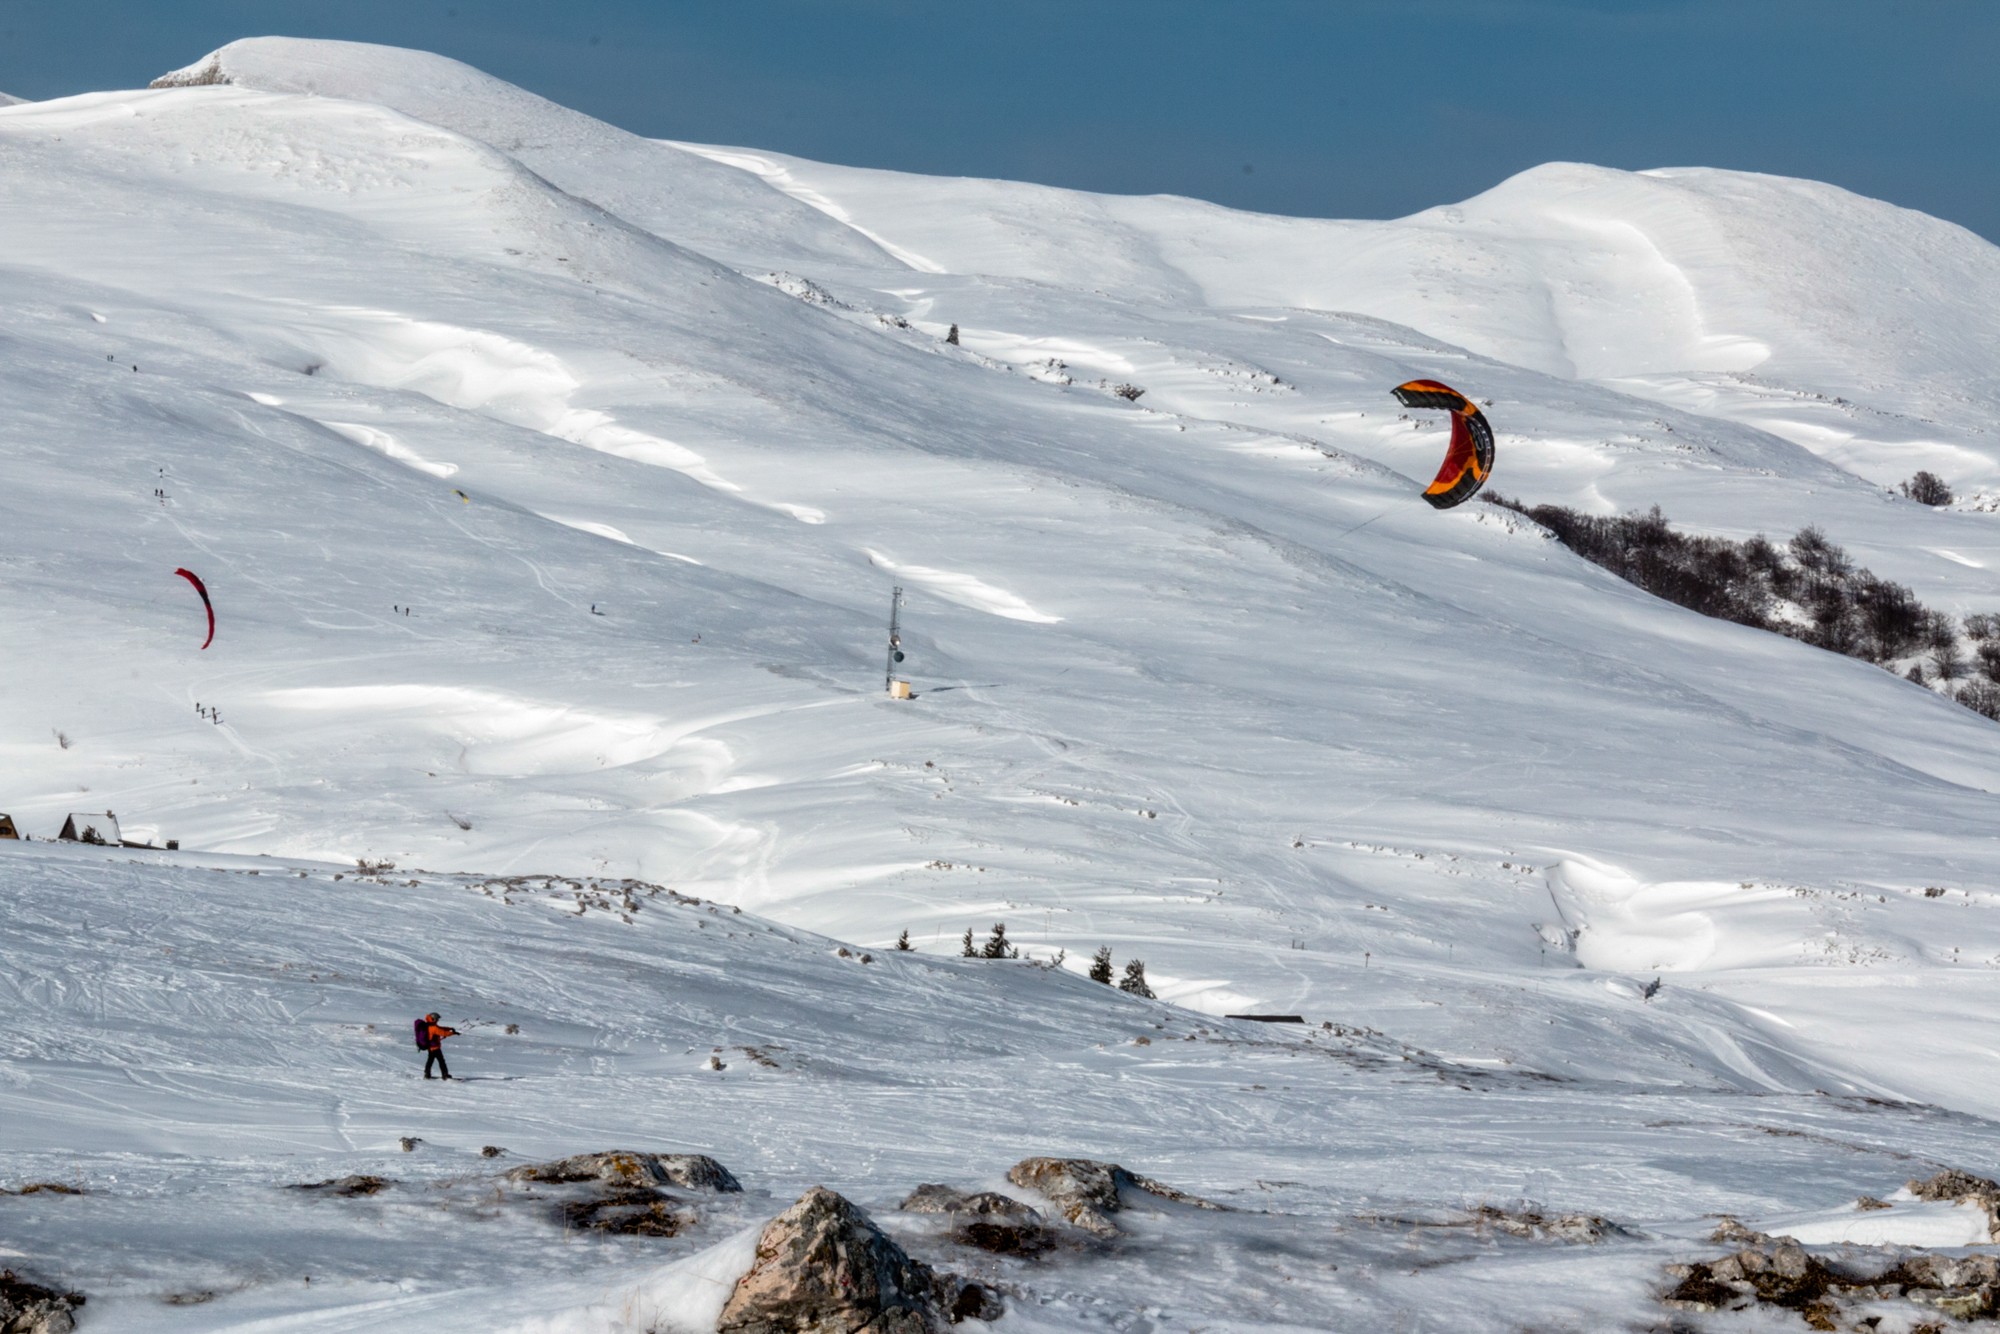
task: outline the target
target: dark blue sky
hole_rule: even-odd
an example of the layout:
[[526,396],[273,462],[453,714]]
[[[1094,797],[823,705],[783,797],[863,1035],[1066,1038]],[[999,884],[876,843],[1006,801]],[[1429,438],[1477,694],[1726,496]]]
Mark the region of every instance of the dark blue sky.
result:
[[2000,240],[2000,0],[1010,0],[253,0],[0,0],[0,91],[37,98],[140,84],[235,37],[273,33],[373,41],[436,50],[642,134],[766,147],[839,162],[944,174],[1002,176],[1103,191],[1185,193],[1244,208],[1322,216],[1389,217],[1467,196],[1535,163],[1563,158],[1621,167],[1710,165],[1812,177],[1933,213]]

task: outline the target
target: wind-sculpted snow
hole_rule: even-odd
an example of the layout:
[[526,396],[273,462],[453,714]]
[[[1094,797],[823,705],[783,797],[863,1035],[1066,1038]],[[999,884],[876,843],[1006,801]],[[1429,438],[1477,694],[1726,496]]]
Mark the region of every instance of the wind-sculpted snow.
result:
[[[2000,998],[1999,729],[1964,707],[1869,664],[1670,606],[1574,556],[1512,509],[1423,504],[1445,430],[1397,410],[1391,386],[1436,377],[1475,397],[1499,436],[1494,491],[1598,514],[1658,506],[1689,531],[1783,539],[1810,523],[1867,567],[1953,614],[2000,611],[1993,506],[1930,509],[1882,485],[1928,467],[1975,496],[1991,467],[1992,249],[1952,229],[1812,184],[1712,172],[1540,168],[1463,204],[1388,224],[1252,218],[1203,205],[857,172],[762,153],[646,144],[435,57],[336,44],[255,40],[220,52],[214,81],[0,109],[0,669],[0,806],[37,842],[0,842],[1,1186],[81,1178],[90,1194],[0,1196],[5,1244],[131,1327],[215,1328],[294,1316],[328,1326],[644,1328],[633,1311],[701,1308],[748,1231],[819,1183],[881,1215],[921,1182],[994,1190],[1023,1156],[1111,1160],[1243,1212],[1138,1222],[1125,1250],[1004,1271],[1022,1328],[1159,1326],[1602,1328],[1652,1319],[1665,1264],[1691,1258],[1714,1212],[1821,1220],[1939,1165],[1989,1170],[1995,1065],[1982,1020]],[[619,1148],[713,1153],[752,1189],[681,1238],[560,1240],[545,1200],[495,1199],[480,1145],[551,1157]],[[1552,1260],[1527,1222],[1497,1241],[1478,1206],[1526,1198],[1633,1229]],[[468,1033],[464,1087],[416,1084],[407,1023],[430,1008],[522,1029]],[[101,811],[178,855],[45,847],[68,813]],[[1080,976],[1098,946],[1144,966],[1160,1007]],[[912,699],[882,693],[891,586],[898,585]],[[347,1202],[275,1190],[352,1174],[398,1183]],[[999,922],[1030,961],[955,962]],[[217,616],[206,651],[177,568],[203,579]],[[1303,1016],[1305,1029],[1219,1020],[1244,1012]],[[628,910],[626,880],[673,889]]]
[[1746,421],[1831,456],[1878,482],[1896,482],[1922,462],[1987,486],[2000,482],[2000,403],[1987,372],[2000,350],[1990,313],[2000,301],[2000,252],[1963,228],[1817,182],[1685,167],[1636,173],[1554,163],[1522,173],[1474,199],[1389,222],[1306,220],[1245,214],[1190,199],[1098,196],[1011,182],[930,178],[688,145],[817,201],[886,245],[922,255],[940,272],[1014,278],[1168,304],[1362,313],[1426,332],[1488,357],[1559,376],[1610,382],[1641,396]]
[[640,138],[439,55],[358,43],[261,37],[235,42],[159,81],[163,84],[195,78],[268,92],[305,94],[381,105],[494,146],[556,186],[585,198],[628,222],[705,253],[740,262],[883,262],[884,252],[813,209],[673,146]]

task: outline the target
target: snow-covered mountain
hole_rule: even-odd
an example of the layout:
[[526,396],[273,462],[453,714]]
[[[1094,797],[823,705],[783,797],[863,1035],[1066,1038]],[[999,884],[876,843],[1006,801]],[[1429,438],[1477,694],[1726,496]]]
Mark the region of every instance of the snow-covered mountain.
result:
[[[1437,377],[1479,398],[1500,436],[1495,490],[1606,514],[1657,504],[1678,523],[1732,538],[1817,525],[1864,564],[1952,613],[1998,611],[2000,251],[1957,227],[1815,183],[1710,170],[1534,169],[1473,200],[1388,223],[1261,218],[1202,204],[840,168],[754,150],[641,140],[437,56],[350,44],[262,39],[231,44],[155,86],[0,109],[0,559],[3,809],[40,841],[73,812],[115,810],[127,840],[179,840],[178,854],[0,844],[3,1179],[81,1178],[91,1194],[0,1199],[0,1245],[91,1293],[104,1328],[646,1327],[657,1252],[631,1241],[577,1243],[499,1200],[436,1225],[419,1199],[297,1205],[276,1184],[374,1166],[472,1199],[481,1142],[547,1155],[622,1145],[713,1152],[753,1186],[752,1203],[667,1248],[688,1265],[816,1180],[883,1210],[919,1179],[987,1183],[1032,1151],[1107,1157],[1269,1215],[1148,1223],[1115,1255],[1000,1267],[1018,1328],[1390,1328],[1414,1311],[1452,1328],[1595,1327],[1655,1317],[1663,1263],[1697,1253],[1713,1212],[1821,1219],[1934,1163],[1982,1170],[2000,1139],[1983,1116],[2000,1072],[1979,1017],[1999,999],[2000,728],[1869,664],[1666,605],[1581,560],[1509,510],[1423,505],[1444,424],[1396,408],[1392,385]],[[1526,1195],[1646,1234],[1572,1253],[1445,1229],[1423,1244],[1386,1222]],[[399,1026],[429,1007],[519,1025],[463,1056],[489,1083],[430,1094]],[[510,913],[481,890],[541,874],[647,882],[730,907],[621,915],[543,882]],[[1096,947],[1141,959],[1165,1006],[1114,995],[1079,976]],[[935,958],[994,923],[1056,971]],[[899,585],[914,701],[882,690],[890,588]],[[1890,488],[1923,468],[1960,490],[1957,507],[1919,506]],[[1220,1019],[1246,1010],[1304,1015],[1305,1037]],[[218,623],[208,650],[200,608],[179,567],[207,581]],[[779,1045],[778,1071],[728,1051]]]

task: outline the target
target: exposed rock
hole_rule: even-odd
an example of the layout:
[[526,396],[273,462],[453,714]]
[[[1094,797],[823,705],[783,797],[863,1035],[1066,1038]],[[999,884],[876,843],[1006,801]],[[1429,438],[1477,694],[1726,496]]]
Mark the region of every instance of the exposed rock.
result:
[[1170,1201],[1208,1209],[1223,1209],[1221,1205],[1185,1193],[1150,1178],[1131,1173],[1119,1165],[1091,1160],[1036,1157],[1023,1160],[1009,1169],[1008,1179],[1016,1185],[1037,1191],[1051,1200],[1070,1223],[1101,1238],[1120,1234],[1110,1215],[1122,1209],[1121,1188],[1138,1189]]
[[1722,1215],[1710,1238],[1712,1242],[1742,1245],[1761,1245],[1771,1243],[1772,1239],[1769,1235],[1749,1228],[1732,1215]]
[[1922,1253],[1905,1259],[1894,1269],[1876,1279],[1877,1284],[1895,1283],[1903,1286],[1954,1288],[1995,1285],[2000,1282],[2000,1258],[1990,1254],[1951,1256]]
[[20,1278],[11,1270],[0,1270],[0,1334],[67,1334],[75,1328],[74,1310],[84,1305],[86,1300],[81,1293],[59,1291]]
[[414,1152],[417,1147],[424,1142],[420,1137],[401,1137],[398,1141],[403,1152]]
[[1545,1214],[1533,1207],[1511,1210],[1483,1205],[1473,1211],[1474,1223],[1515,1237],[1583,1244],[1600,1242],[1608,1236],[1625,1235],[1627,1230],[1599,1216],[1580,1213]]
[[696,1154],[654,1154],[629,1151],[605,1151],[568,1157],[547,1163],[528,1165],[510,1170],[506,1175],[513,1180],[552,1183],[596,1181],[615,1186],[640,1187],[668,1184],[691,1190],[736,1193],[743,1189],[735,1177],[713,1157]]
[[2000,1240],[2000,1182],[1953,1169],[1946,1169],[1927,1179],[1909,1181],[1906,1186],[1919,1200],[1978,1204],[1987,1215],[1989,1239]]
[[[1917,1252],[1878,1272],[1829,1265],[1790,1238],[1769,1239],[1713,1261],[1668,1267],[1677,1284],[1663,1295],[1667,1305],[1696,1310],[1742,1309],[1757,1304],[1785,1307],[1797,1312],[1814,1330],[1836,1330],[1850,1303],[1872,1303],[1899,1298],[1965,1320],[2000,1318],[2000,1258],[1990,1254],[1964,1256]],[[1849,1254],[1845,1264],[1867,1263]],[[1939,1328],[1920,1324],[1916,1329]]]
[[505,1151],[502,1147],[495,1145],[484,1145],[479,1152],[483,1158],[495,1158],[504,1155]]
[[1869,1195],[1862,1195],[1857,1199],[1855,1208],[1859,1211],[1877,1211],[1890,1209],[1894,1207],[1888,1202]]
[[0,1187],[0,1194],[11,1194],[25,1196],[38,1194],[81,1195],[86,1193],[84,1188],[57,1181],[28,1182],[16,1190],[7,1190]]
[[1003,1312],[997,1297],[982,1285],[937,1272],[910,1257],[854,1204],[824,1187],[815,1187],[763,1229],[752,1268],[737,1282],[718,1320],[718,1334],[935,1334],[947,1324],[967,1318],[993,1319]]
[[1769,1247],[1749,1247],[1715,1261],[1675,1267],[1681,1282],[1664,1296],[1667,1304],[1685,1309],[1716,1310],[1754,1302],[1785,1307],[1799,1312],[1811,1329],[1833,1330],[1836,1311],[1830,1292],[1844,1280],[1790,1238],[1781,1238]]
[[318,1192],[346,1198],[375,1195],[387,1187],[391,1182],[381,1177],[363,1174],[354,1174],[343,1177],[293,1185],[288,1189]]
[[673,1237],[696,1221],[693,1211],[676,1207],[677,1201],[665,1192],[642,1188],[621,1188],[592,1199],[564,1202],[557,1212],[565,1226],[630,1236]]
[[1955,1202],[1969,1198],[2000,1196],[2000,1184],[1992,1180],[1954,1169],[1944,1169],[1928,1179],[1908,1181],[1905,1186],[1920,1199],[1930,1201],[1946,1200]]
[[153,80],[148,86],[154,89],[225,85],[232,83],[233,79],[222,70],[219,52],[211,58],[205,66],[174,71]]
[[930,1183],[919,1185],[898,1207],[909,1212],[945,1214],[953,1218],[955,1225],[949,1239],[994,1253],[1030,1257],[1042,1254],[1058,1245],[1058,1235],[1046,1226],[1040,1213],[1021,1202],[993,1192],[964,1193],[944,1184]]

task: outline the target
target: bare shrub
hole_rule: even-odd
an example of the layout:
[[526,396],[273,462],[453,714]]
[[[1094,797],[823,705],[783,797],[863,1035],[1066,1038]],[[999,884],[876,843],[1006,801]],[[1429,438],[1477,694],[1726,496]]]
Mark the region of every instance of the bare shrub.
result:
[[1962,627],[1966,635],[1977,642],[2000,638],[2000,614],[1988,613],[1973,613],[1965,616],[1962,621]]
[[[1532,506],[1493,494],[1489,502],[1521,512],[1545,527],[1569,549],[1657,596],[1703,614],[1791,636],[1819,647],[1887,666],[1923,652],[1940,680],[1953,681],[1965,674],[1957,624],[1949,614],[1926,609],[1909,588],[1859,566],[1818,527],[1805,527],[1781,548],[1759,534],[1741,542],[1677,533],[1658,509],[1616,517],[1589,516],[1557,505]],[[2000,650],[2000,613],[1968,616],[1963,631],[1977,642],[1992,639]],[[2000,683],[2000,651],[1989,668],[1982,653],[1979,669]],[[1921,682],[1925,673],[1912,666],[1907,678]]]
[[1955,497],[1949,485],[1936,475],[1926,470],[1921,470],[1899,485],[1899,489],[1904,496],[1927,506],[1938,507],[1950,505]]
[[2000,686],[1988,681],[1972,680],[1958,687],[1952,697],[1961,705],[1991,720],[2000,721]]

